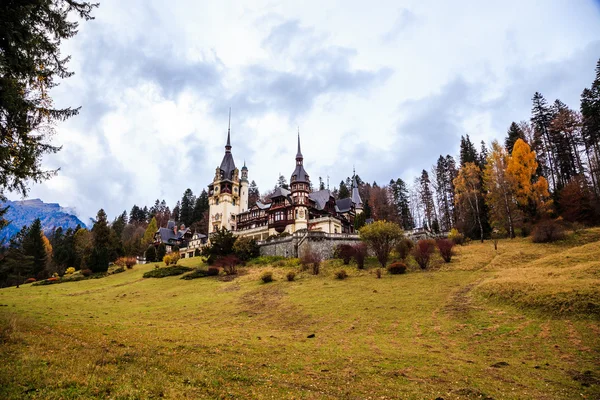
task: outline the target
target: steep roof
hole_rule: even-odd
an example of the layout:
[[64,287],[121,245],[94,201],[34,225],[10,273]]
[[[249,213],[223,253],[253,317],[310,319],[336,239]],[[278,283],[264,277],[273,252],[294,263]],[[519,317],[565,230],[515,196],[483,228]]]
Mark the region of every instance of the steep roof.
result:
[[296,166],[291,176],[290,182],[303,182],[308,183],[309,177],[303,167],[303,156],[301,152],[299,132],[298,134],[298,145],[296,159]]
[[345,199],[340,199],[336,201],[336,205],[337,207],[339,212],[347,212],[351,210],[353,202],[353,199],[349,198],[343,198]]
[[229,120],[229,124],[227,136],[227,142],[225,146],[225,154],[221,163],[220,168],[223,178],[229,180],[233,179],[233,173],[236,168],[234,160],[231,151],[230,131],[231,113],[230,109]]
[[355,206],[359,208],[362,207],[362,200],[359,193],[358,189],[358,185],[356,179],[356,175],[354,175],[352,183],[352,188],[351,199]]
[[282,187],[277,187],[279,188],[276,188],[273,194],[271,194],[270,198],[274,198],[282,196],[284,197],[288,197],[291,193],[290,191]]
[[326,204],[330,199],[332,195],[329,189],[324,189],[322,190],[321,190],[309,193],[309,198],[313,200],[315,202],[315,206],[318,210],[322,210],[324,209]]

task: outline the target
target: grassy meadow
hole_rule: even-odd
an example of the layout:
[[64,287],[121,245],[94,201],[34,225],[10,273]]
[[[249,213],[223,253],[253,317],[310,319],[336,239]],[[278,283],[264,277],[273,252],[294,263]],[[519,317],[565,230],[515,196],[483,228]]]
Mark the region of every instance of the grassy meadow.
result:
[[[349,399],[599,399],[600,391],[600,228],[569,235],[569,239],[553,244],[532,244],[529,239],[500,240],[497,252],[491,242],[473,243],[458,248],[452,262],[446,265],[438,258],[426,272],[411,265],[407,274],[376,277],[374,259],[364,271],[335,259],[325,263],[317,277],[289,262],[244,267],[234,280],[212,277],[184,281],[180,275],[158,279],[141,277],[155,265],[137,265],[131,270],[104,278],[42,286],[0,289],[0,398],[68,399],[85,397],[124,399],[168,398]],[[259,276],[266,270],[273,271],[275,282],[263,284]],[[199,258],[180,260],[181,266],[202,267]],[[345,267],[350,277],[336,281],[333,273]],[[291,270],[297,271],[296,280],[289,283],[284,276]]]

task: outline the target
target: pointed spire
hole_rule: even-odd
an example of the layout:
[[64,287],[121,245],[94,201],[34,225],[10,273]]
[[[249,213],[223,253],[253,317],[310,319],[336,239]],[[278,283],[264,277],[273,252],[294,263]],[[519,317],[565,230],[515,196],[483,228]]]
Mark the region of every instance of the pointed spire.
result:
[[300,141],[299,128],[298,126],[298,145],[296,158],[303,158],[301,151]]
[[229,110],[229,120],[228,129],[227,142],[225,147],[226,149],[226,151],[230,151],[232,146],[231,147],[230,140],[230,134],[231,116],[231,107]]

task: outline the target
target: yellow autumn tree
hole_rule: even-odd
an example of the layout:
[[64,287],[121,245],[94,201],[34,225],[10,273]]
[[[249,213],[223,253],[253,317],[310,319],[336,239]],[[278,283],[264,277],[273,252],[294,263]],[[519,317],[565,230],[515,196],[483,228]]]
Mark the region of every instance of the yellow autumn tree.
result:
[[548,182],[543,176],[534,181],[535,176],[538,166],[536,159],[536,154],[524,140],[518,139],[515,143],[512,154],[509,160],[507,168],[507,173],[514,179],[515,185],[515,196],[520,206],[525,207],[531,205],[535,205],[535,212],[537,215],[548,212],[552,203],[548,189]]
[[45,261],[46,265],[45,268],[48,272],[49,271],[52,264],[53,250],[53,248],[48,238],[42,233],[41,238],[42,236],[42,241],[44,248],[46,256]]
[[492,142],[492,150],[488,155],[484,173],[485,201],[489,209],[490,221],[494,228],[505,232],[512,239],[515,235],[515,226],[521,218],[521,215],[515,194],[517,185],[515,180],[507,171],[510,157],[505,148],[496,141]]
[[485,241],[481,216],[483,211],[481,179],[481,169],[473,163],[466,163],[460,170],[453,182],[455,186],[455,204],[460,210],[462,215],[471,214],[475,223],[477,224],[479,229],[481,242]]

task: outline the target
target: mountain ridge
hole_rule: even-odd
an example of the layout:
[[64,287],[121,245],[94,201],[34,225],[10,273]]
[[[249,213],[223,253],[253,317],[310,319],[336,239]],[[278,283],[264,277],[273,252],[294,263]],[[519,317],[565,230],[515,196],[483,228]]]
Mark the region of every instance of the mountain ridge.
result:
[[10,224],[0,232],[0,241],[6,242],[22,229],[23,226],[29,226],[36,218],[40,219],[44,233],[48,235],[57,227],[62,227],[63,229],[74,228],[78,225],[86,228],[86,224],[73,214],[71,209],[60,206],[58,203],[45,203],[39,198],[16,201],[7,200],[0,203],[0,207],[4,207],[9,206],[8,210],[4,216],[6,220],[10,221]]

